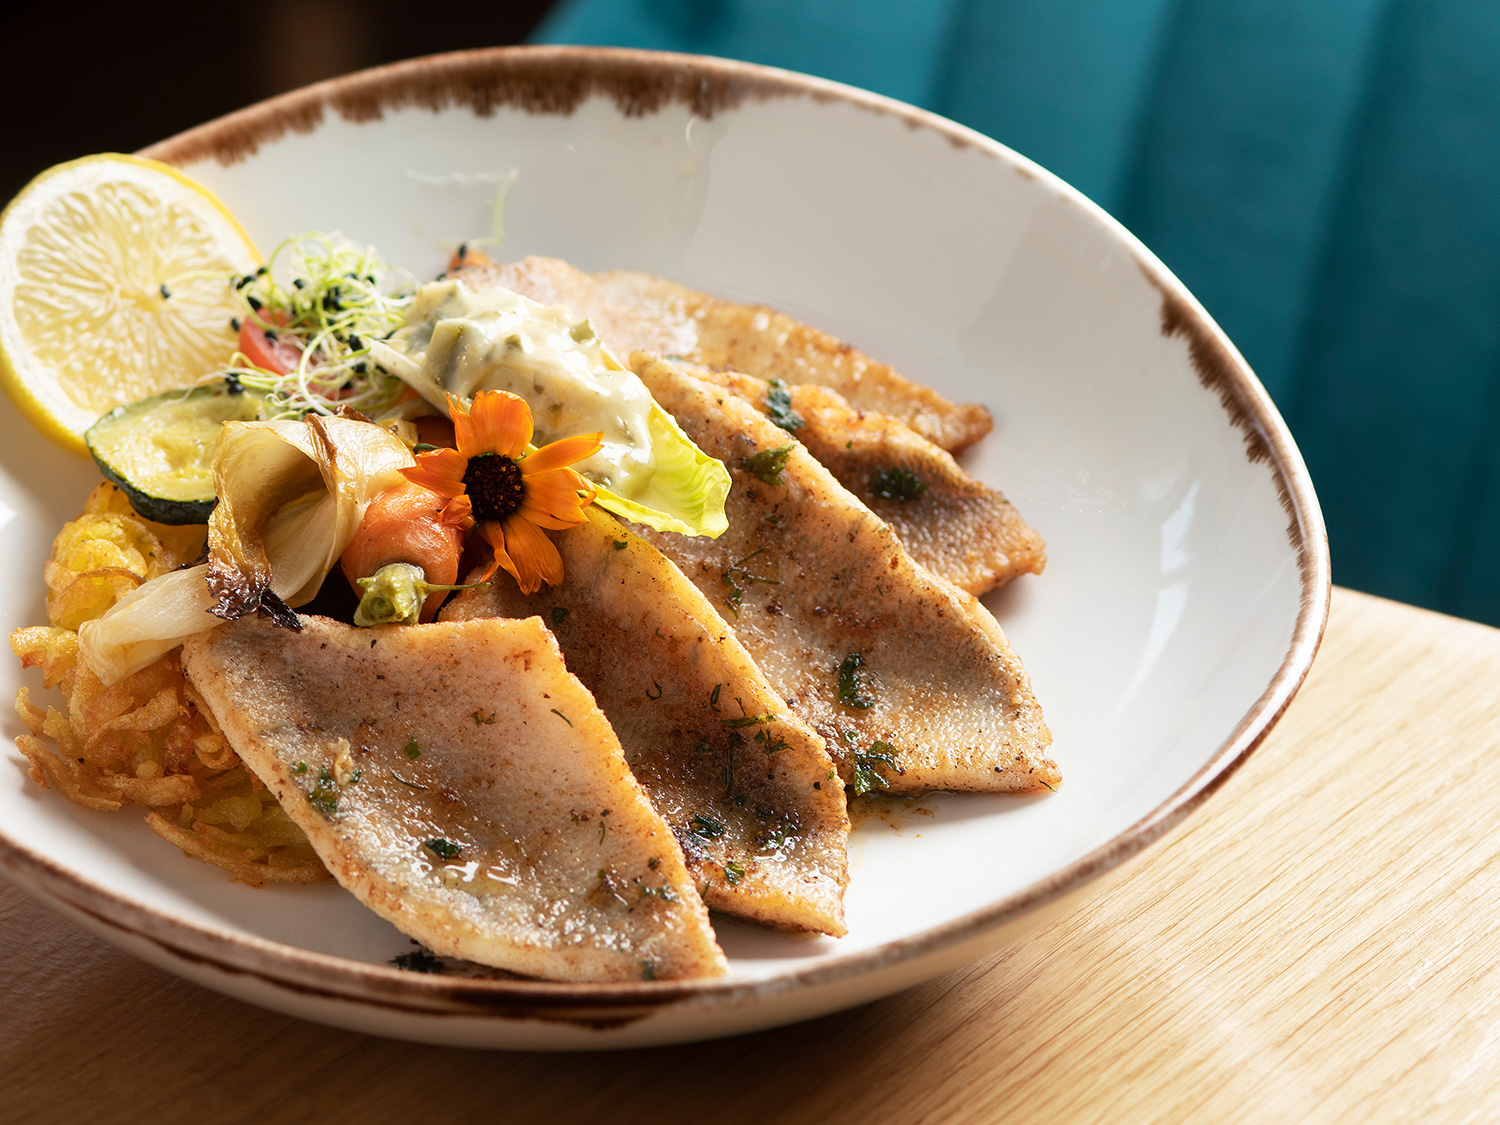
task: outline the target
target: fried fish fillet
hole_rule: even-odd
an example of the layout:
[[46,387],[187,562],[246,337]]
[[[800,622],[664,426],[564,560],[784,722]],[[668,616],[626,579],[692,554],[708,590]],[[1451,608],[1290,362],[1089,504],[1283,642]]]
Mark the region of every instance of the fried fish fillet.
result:
[[698,369],[693,373],[733,391],[794,436],[846,488],[894,529],[915,562],[977,597],[1023,573],[1040,574],[1046,562],[1044,542],[1002,494],[965,473],[952,456],[896,418],[877,412],[856,410],[834,390],[809,384],[786,386],[742,374]]
[[194,636],[184,646],[183,666],[234,748],[307,835],[333,876],[365,904],[437,952],[533,976],[569,981],[616,981],[717,976],[728,970],[677,842],[631,774],[614,734],[582,685],[566,671],[555,642],[539,620],[497,620],[359,629],[309,615],[297,633],[249,617]]
[[831,387],[858,409],[879,411],[898,418],[943,448],[956,453],[984,436],[992,427],[991,415],[983,405],[953,403],[928,387],[913,382],[847,344],[772,309],[721,300],[649,274],[622,269],[589,274],[557,259],[532,256],[515,263],[496,264],[475,256],[459,273],[472,288],[495,283],[549,305],[563,305],[592,320],[602,340],[621,355],[641,349],[761,377]]
[[589,508],[589,522],[554,537],[564,563],[564,584],[526,596],[503,574],[484,587],[462,591],[442,610],[442,621],[537,615],[550,623],[570,670],[590,690],[624,747],[630,767],[676,835],[707,904],[716,909],[786,929],[842,934],[848,824],[844,794],[822,739],[786,707],[705,597],[661,552],[600,510]]
[[709,597],[725,609],[736,636],[790,707],[823,736],[844,778],[859,791],[877,783],[893,790],[1035,790],[1058,783],[1058,769],[1044,753],[1051,739],[1023,667],[991,615],[971,596],[916,565],[889,527],[840,485],[804,448],[738,396],[653,356],[635,354],[630,362],[655,397],[704,451],[722,460],[734,476],[727,507],[729,530],[716,541],[642,531]]

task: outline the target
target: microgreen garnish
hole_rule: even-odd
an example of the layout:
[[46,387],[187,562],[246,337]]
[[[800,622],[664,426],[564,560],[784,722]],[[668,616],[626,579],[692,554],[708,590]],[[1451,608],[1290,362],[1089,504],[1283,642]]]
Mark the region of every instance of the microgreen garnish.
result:
[[732,861],[723,865],[723,870],[726,881],[731,885],[737,885],[745,875],[745,868],[737,862]]
[[387,267],[370,251],[329,235],[311,234],[286,240],[272,253],[270,265],[235,282],[250,309],[248,319],[271,338],[292,341],[301,352],[296,370],[284,375],[251,365],[246,355],[237,354],[230,371],[241,384],[267,395],[266,417],[298,417],[309,412],[328,414],[347,406],[373,416],[393,405],[405,385],[373,364],[368,341],[386,337],[402,324],[416,287],[410,276]]

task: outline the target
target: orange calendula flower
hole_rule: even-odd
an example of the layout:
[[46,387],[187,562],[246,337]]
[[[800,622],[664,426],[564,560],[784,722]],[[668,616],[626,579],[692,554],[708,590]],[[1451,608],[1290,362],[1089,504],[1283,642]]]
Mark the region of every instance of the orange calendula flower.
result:
[[494,562],[483,578],[501,566],[514,577],[523,593],[534,593],[543,582],[557,586],[563,579],[562,560],[545,530],[562,530],[585,522],[583,508],[594,500],[595,488],[568,466],[595,454],[602,446],[602,433],[574,436],[535,449],[529,448],[534,429],[531,411],[524,399],[504,391],[480,391],[467,408],[458,396],[447,396],[458,449],[439,449],[418,454],[415,466],[401,470],[408,479],[445,498],[444,523],[477,529],[494,550]]

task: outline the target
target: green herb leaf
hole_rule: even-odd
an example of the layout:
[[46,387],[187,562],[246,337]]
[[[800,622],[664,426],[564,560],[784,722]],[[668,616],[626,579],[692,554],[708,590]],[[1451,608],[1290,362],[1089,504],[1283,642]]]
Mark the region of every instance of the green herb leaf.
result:
[[691,834],[707,839],[714,839],[724,836],[725,830],[723,824],[712,818],[695,814],[690,829]]
[[791,432],[801,428],[805,425],[805,421],[792,407],[792,394],[787,384],[782,379],[772,379],[765,399],[769,420],[784,430]]
[[571,727],[575,726],[569,718],[556,708],[552,708],[550,712],[561,718]]
[[871,477],[870,490],[872,496],[879,499],[907,502],[920,498],[928,488],[928,484],[912,470],[904,466],[897,466],[876,471]]
[[406,757],[410,760],[414,760],[420,757],[421,751],[417,739],[413,738],[406,744],[403,751]]
[[855,796],[861,796],[876,788],[889,789],[889,783],[880,771],[881,766],[900,774],[905,773],[894,760],[894,746],[881,740],[875,740],[868,752],[856,751],[853,756],[853,783],[851,787]]
[[737,885],[745,875],[745,868],[737,862],[732,861],[723,865],[723,870],[726,881],[731,885]]
[[551,609],[551,621],[554,626],[559,625],[566,620],[571,612],[569,608],[558,606]]
[[869,709],[873,704],[874,700],[863,693],[868,685],[862,681],[860,670],[864,663],[863,657],[858,653],[852,653],[845,657],[838,670],[838,698],[840,703],[858,709]]
[[456,858],[461,854],[462,850],[461,846],[442,838],[434,838],[423,841],[423,846],[441,860],[446,861]]
[[389,770],[392,779],[406,786],[416,790],[427,791],[430,787],[406,779],[394,770]]
[[782,485],[781,476],[794,445],[790,443],[778,448],[760,451],[742,460],[742,467],[764,483],[771,485]]

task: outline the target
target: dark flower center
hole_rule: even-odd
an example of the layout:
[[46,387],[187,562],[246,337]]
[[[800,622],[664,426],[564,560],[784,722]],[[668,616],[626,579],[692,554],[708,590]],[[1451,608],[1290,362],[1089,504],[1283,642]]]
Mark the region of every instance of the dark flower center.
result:
[[471,500],[473,517],[479,522],[490,522],[502,520],[521,506],[524,496],[524,480],[519,466],[510,458],[499,454],[485,453],[469,459],[463,479],[466,491]]

